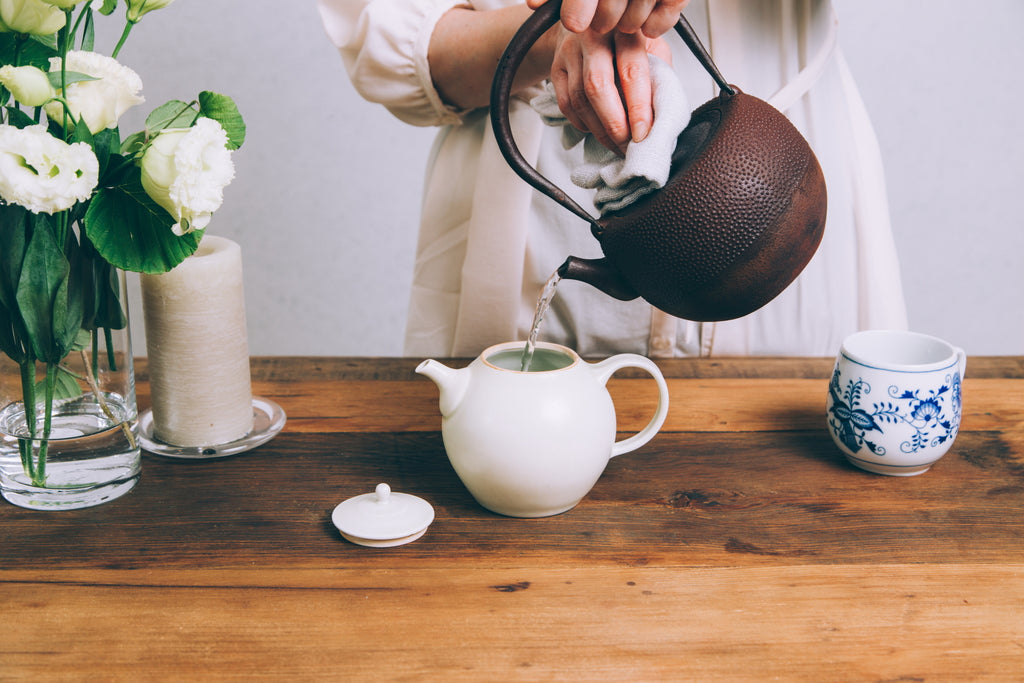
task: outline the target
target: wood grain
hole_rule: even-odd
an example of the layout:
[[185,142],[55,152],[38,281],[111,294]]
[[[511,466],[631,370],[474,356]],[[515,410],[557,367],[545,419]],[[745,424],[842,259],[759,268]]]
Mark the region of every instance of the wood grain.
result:
[[[297,567],[386,566],[399,557],[403,565],[434,565],[442,555],[446,562],[511,566],[526,563],[627,565],[680,564],[699,566],[916,562],[1024,562],[1024,459],[989,432],[963,433],[951,453],[924,477],[886,478],[853,469],[837,453],[827,435],[794,431],[746,435],[709,433],[661,434],[641,451],[614,459],[594,489],[571,514],[536,520],[505,519],[478,506],[449,467],[439,434],[285,434],[256,453],[206,463],[176,462],[147,456],[142,480],[127,498],[96,508],[45,516],[18,509],[3,509],[4,568],[89,567],[180,567],[278,565]],[[330,511],[343,499],[373,490],[379,481],[427,499],[435,508],[436,520],[425,538],[401,549],[368,550],[343,541],[330,522]]]
[[142,671],[152,680],[320,679],[324,680],[537,681],[567,680],[634,681],[940,681],[1017,680],[1024,667],[1024,604],[1017,570],[976,564],[941,567],[914,564],[885,566],[698,568],[676,567],[465,569],[275,571],[262,573],[206,570],[188,574],[156,570],[124,581],[125,572],[72,571],[39,592],[38,584],[0,583],[7,632],[17,635],[0,643],[0,659],[7,672],[44,680],[94,677],[106,680],[138,680]]
[[[665,429],[641,450],[612,460],[592,492],[569,514],[523,521],[497,516],[476,505],[446,461],[433,382],[411,374],[411,359],[254,359],[255,391],[282,404],[289,416],[285,432],[255,451],[221,460],[190,463],[145,455],[142,480],[128,496],[96,508],[48,515],[0,504],[0,598],[6,625],[0,644],[0,680],[232,680],[242,678],[317,680],[858,680],[1019,680],[1024,663],[1024,377],[1018,359],[973,359],[964,386],[964,421],[953,450],[925,475],[908,478],[881,477],[854,469],[839,455],[824,428],[824,393],[832,362],[825,359],[668,363],[672,408]],[[400,548],[368,549],[346,542],[329,521],[333,506],[381,481],[429,500],[437,519],[422,539]],[[610,383],[624,434],[646,423],[656,399],[651,382],[627,375]],[[147,405],[148,386],[139,383],[140,404]]]

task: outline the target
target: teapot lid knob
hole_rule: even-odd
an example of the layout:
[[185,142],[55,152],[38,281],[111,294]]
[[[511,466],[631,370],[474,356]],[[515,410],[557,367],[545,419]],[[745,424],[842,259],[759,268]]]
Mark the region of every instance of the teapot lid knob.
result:
[[380,483],[375,487],[376,501],[379,504],[387,504],[389,500],[391,492],[390,486],[386,483]]

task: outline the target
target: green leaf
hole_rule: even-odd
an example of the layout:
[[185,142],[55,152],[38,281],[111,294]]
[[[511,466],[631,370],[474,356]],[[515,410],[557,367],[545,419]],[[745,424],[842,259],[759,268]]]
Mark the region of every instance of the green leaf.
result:
[[19,340],[20,336],[16,329],[15,313],[9,309],[2,303],[0,303],[0,350],[12,360],[17,363],[21,363],[25,356],[23,348]]
[[83,251],[87,252],[89,288],[91,299],[86,302],[86,319],[82,325],[91,330],[100,328],[115,329],[124,329],[127,325],[127,317],[120,299],[120,282],[117,270],[108,263],[96,252],[95,248],[86,237],[83,241]]
[[55,36],[41,37],[34,36],[30,39],[23,42],[19,50],[17,46],[18,36],[13,33],[5,32],[0,34],[0,64],[16,64],[20,66],[32,65],[45,71],[49,70],[49,58],[57,55]]
[[[100,80],[100,79],[80,72],[66,71],[64,74],[64,82],[68,85],[78,82]],[[55,89],[60,90],[62,86],[62,75],[60,71],[46,72],[51,86]]]
[[[56,33],[45,35],[32,35],[29,42],[36,42],[43,48],[51,51],[54,56],[59,56],[60,50],[58,43],[59,32],[54,32]],[[39,67],[47,70],[49,63],[47,60],[47,67]]]
[[20,363],[25,357],[26,348],[28,344],[16,297],[27,242],[27,210],[15,205],[0,205],[0,286],[0,349],[13,360]]
[[228,148],[232,150],[240,148],[245,141],[246,133],[246,125],[234,101],[228,96],[208,91],[204,91],[199,94],[200,113],[204,116],[218,121],[227,133],[229,141]]
[[73,349],[77,335],[83,326],[87,296],[91,299],[94,287],[91,278],[90,265],[87,258],[78,244],[77,238],[73,231],[69,231],[65,246],[65,257],[69,265],[69,274],[58,291],[54,307],[54,330],[56,351],[61,359]]
[[6,107],[7,115],[7,123],[17,128],[22,129],[37,124],[28,114],[15,107]]
[[58,139],[64,139],[65,134],[62,125],[55,120],[48,118],[47,121],[47,128],[49,133],[54,137]]
[[125,177],[117,186],[100,188],[91,200],[83,222],[88,238],[105,260],[117,268],[132,272],[156,273],[169,271],[195,251],[202,236],[201,230],[179,237],[170,230],[176,221],[165,210],[150,199],[142,187],[138,167],[132,166],[126,170]]
[[106,16],[110,15],[117,7],[117,0],[103,0],[103,4],[100,10],[99,9],[100,13]]
[[[86,140],[91,145],[99,163],[99,177],[103,178],[109,166],[117,167],[122,161],[119,153],[121,145],[119,131],[116,127],[112,129],[106,128],[92,136],[90,140]],[[75,133],[77,138],[79,127],[88,133],[88,126],[76,126]]]
[[[61,366],[58,365],[54,378],[53,397],[54,400],[60,400],[74,398],[82,395],[82,390],[76,376]],[[36,396],[42,396],[45,389],[45,378],[40,380],[36,384]]]
[[70,350],[71,352],[81,351],[89,348],[92,342],[92,334],[90,330],[86,329],[80,329],[77,334]]
[[162,105],[149,114],[145,123],[147,131],[151,134],[167,128],[188,128],[194,124],[199,115],[191,105],[178,100],[172,100]]
[[122,142],[121,147],[121,154],[130,157],[134,157],[144,150],[147,140],[147,135],[145,131],[141,131],[131,135]]
[[0,205],[0,262],[0,303],[10,309],[16,309],[16,292],[22,268],[27,240],[27,226],[28,210],[16,205]]
[[[84,119],[80,117],[79,121],[75,124],[69,143],[84,142],[92,148],[94,145],[94,138],[87,125],[84,125]],[[83,125],[77,125],[81,122]]]
[[66,287],[69,265],[53,234],[49,217],[44,214],[33,214],[35,225],[26,252],[16,294],[16,298],[34,356],[46,362],[59,362],[63,356],[57,348],[54,330],[54,321],[57,315],[63,316],[65,305],[57,299],[62,286]]
[[80,49],[84,51],[94,51],[95,37],[95,21],[94,14],[91,7],[87,7],[82,11],[85,12],[82,38],[80,42]]
[[0,32],[0,61],[4,64],[15,64],[15,57],[17,53],[17,37],[15,33],[6,32]]

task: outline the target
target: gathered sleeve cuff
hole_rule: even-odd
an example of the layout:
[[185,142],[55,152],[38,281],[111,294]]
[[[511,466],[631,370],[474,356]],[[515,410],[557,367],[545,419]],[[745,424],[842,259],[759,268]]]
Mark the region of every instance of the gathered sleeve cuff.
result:
[[381,104],[402,121],[416,126],[435,126],[459,123],[466,112],[444,103],[433,84],[427,57],[431,36],[440,17],[454,7],[467,5],[465,0],[318,0],[319,13],[329,38],[338,48],[353,86],[364,99]]

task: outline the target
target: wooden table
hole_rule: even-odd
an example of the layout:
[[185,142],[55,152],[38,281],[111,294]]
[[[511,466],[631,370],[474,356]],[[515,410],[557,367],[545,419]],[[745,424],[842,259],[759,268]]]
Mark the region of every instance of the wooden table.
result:
[[[201,680],[217,679],[444,680],[869,680],[914,681],[1024,679],[1024,359],[971,358],[965,383],[963,428],[951,452],[927,474],[910,478],[882,477],[854,469],[841,458],[824,428],[824,402],[831,360],[665,361],[673,403],[664,430],[643,449],[613,460],[589,496],[575,509],[558,517],[528,520],[499,517],[477,506],[461,485],[443,454],[435,385],[413,373],[413,359],[254,359],[254,391],[280,403],[289,416],[284,433],[254,452],[222,460],[191,462],[145,456],[142,480],[129,496],[93,509],[61,513],[31,512],[0,502],[0,679]],[[379,481],[429,500],[437,516],[424,538],[401,548],[369,549],[346,542],[330,523],[331,509],[344,498],[371,491]],[[636,375],[611,380],[623,432],[639,429],[653,410],[654,384]],[[145,381],[139,387],[140,406],[149,405]]]

